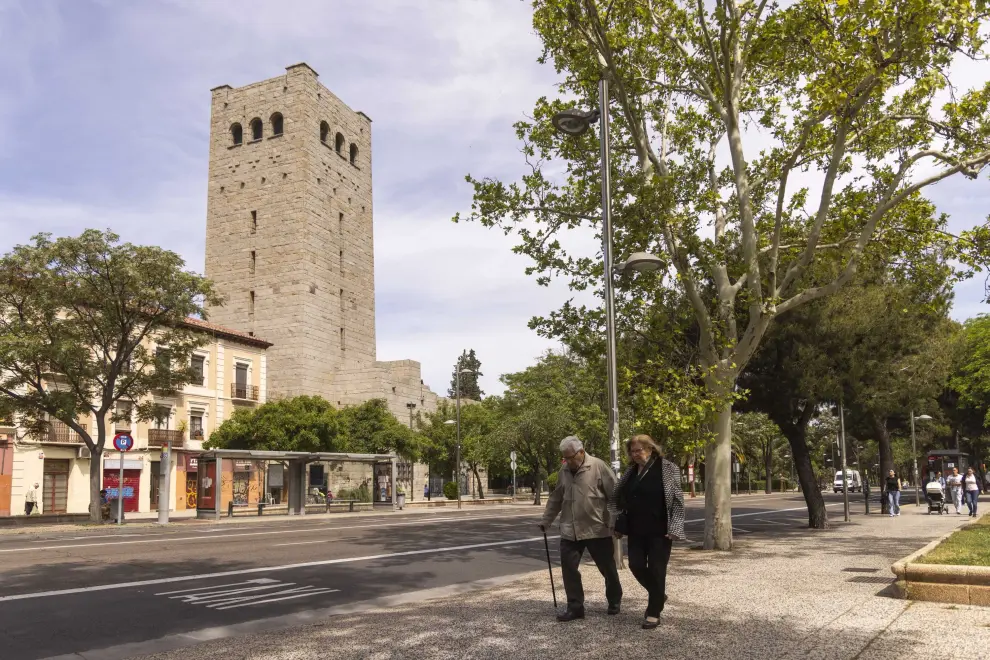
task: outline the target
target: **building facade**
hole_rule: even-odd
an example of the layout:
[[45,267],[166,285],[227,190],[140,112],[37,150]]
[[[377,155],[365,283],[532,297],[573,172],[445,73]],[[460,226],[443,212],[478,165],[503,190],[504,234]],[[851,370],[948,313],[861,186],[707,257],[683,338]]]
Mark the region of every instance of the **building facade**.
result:
[[[108,423],[107,440],[100,467],[102,487],[117,491],[121,454],[113,450],[111,439],[115,434],[125,432],[134,438],[134,448],[123,456],[124,480],[123,487],[125,512],[150,512],[158,509],[162,448],[166,444],[172,448],[172,457],[169,462],[170,510],[183,510],[196,507],[197,455],[212,432],[239,407],[255,407],[267,399],[267,356],[268,342],[241,332],[195,319],[188,319],[188,326],[210,337],[192,356],[192,365],[200,377],[178,392],[151,396],[159,412],[154,421],[137,421],[133,402],[118,402],[117,415],[131,420]],[[11,420],[0,420],[0,515],[23,514],[26,494],[33,484],[38,483],[39,507],[42,513],[88,513],[90,500],[89,481],[91,465],[91,452],[78,434],[62,422],[52,421],[46,434],[35,436]],[[95,433],[95,421],[89,418],[79,418],[79,424]]]
[[383,397],[399,419],[408,422],[408,409],[434,410],[437,396],[422,382],[419,363],[409,360],[382,363],[376,356],[373,224],[371,119],[351,109],[319,82],[317,73],[305,63],[287,67],[285,75],[237,88],[223,85],[212,90],[205,272],[225,298],[224,306],[211,310],[211,317],[219,323],[274,342],[268,356],[270,396],[319,395],[341,407]]

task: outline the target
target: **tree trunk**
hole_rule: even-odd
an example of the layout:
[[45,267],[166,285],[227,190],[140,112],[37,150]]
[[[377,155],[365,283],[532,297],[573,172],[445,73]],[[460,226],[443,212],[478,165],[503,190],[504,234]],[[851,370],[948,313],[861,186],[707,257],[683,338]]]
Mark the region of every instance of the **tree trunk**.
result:
[[537,465],[534,471],[535,476],[534,481],[534,500],[533,504],[538,506],[541,505],[541,472],[539,466]]
[[881,484],[891,469],[894,469],[894,462],[893,458],[890,434],[887,428],[887,419],[875,415],[871,415],[871,423],[875,432],[879,447],[880,466],[881,476]]
[[772,463],[773,455],[772,451],[773,443],[771,440],[764,448],[764,468],[766,481],[765,482],[765,494],[772,494]]
[[732,549],[731,490],[731,436],[732,406],[729,402],[719,410],[716,417],[715,440],[707,445],[705,460],[705,523],[704,548],[708,550],[717,550],[728,551]]
[[485,499],[483,488],[479,473],[476,464],[471,464],[471,469],[475,477],[476,481],[479,499]]
[[821,491],[818,487],[817,479],[812,466],[809,449],[806,440],[807,423],[803,418],[798,424],[782,430],[787,438],[792,452],[798,478],[808,510],[809,520],[809,527],[815,529],[824,529],[828,528],[827,514],[823,497]]
[[[102,488],[101,483],[101,469],[102,447],[99,445],[91,449],[90,468],[90,507],[91,521],[97,523],[102,522],[101,517],[100,492]],[[122,487],[119,488],[122,493]]]

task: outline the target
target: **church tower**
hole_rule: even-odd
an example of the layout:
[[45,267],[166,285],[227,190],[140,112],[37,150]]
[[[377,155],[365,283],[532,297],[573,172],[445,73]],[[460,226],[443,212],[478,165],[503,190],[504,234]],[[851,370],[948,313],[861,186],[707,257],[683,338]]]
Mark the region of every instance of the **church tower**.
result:
[[271,396],[318,394],[336,402],[340,398],[339,375],[380,371],[383,363],[376,363],[371,144],[371,119],[351,109],[320,83],[316,72],[305,63],[287,67],[285,75],[237,88],[223,85],[212,90],[206,252],[206,274],[225,298],[225,305],[211,310],[211,321],[253,334],[274,344],[268,353],[267,376]]

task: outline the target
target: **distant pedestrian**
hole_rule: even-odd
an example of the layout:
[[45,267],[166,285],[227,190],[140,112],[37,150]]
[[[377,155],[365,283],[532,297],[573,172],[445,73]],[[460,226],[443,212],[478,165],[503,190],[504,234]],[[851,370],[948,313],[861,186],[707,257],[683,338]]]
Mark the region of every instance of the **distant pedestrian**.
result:
[[937,471],[935,480],[939,483],[943,491],[945,490],[946,486],[946,481],[943,476],[941,471]]
[[612,503],[615,525],[615,537],[628,536],[629,569],[648,593],[648,603],[642,628],[648,629],[656,628],[667,597],[665,590],[667,568],[674,539],[684,540],[684,503],[679,467],[664,459],[662,450],[649,435],[636,435],[626,442],[626,449],[632,464],[623,475],[615,488]]
[[901,480],[896,476],[895,471],[891,468],[885,481],[885,493],[886,491],[889,507],[889,517],[900,516],[900,502]]
[[980,481],[973,468],[969,467],[967,473],[963,479],[964,489],[964,495],[966,503],[970,516],[976,517],[977,511],[978,498],[980,491]]
[[957,514],[961,515],[962,511],[963,491],[963,478],[957,467],[952,467],[952,473],[946,479],[954,507]]
[[615,485],[615,475],[609,466],[599,459],[587,454],[580,440],[574,436],[569,436],[560,443],[560,451],[565,464],[559,471],[557,485],[549,497],[544,515],[539,527],[544,533],[560,514],[560,557],[564,584],[568,602],[566,612],[557,615],[557,621],[566,622],[585,617],[583,586],[579,569],[583,554],[586,548],[604,578],[609,615],[619,614],[622,591],[613,551],[612,524],[607,504],[613,493]]
[[428,484],[424,484],[424,492],[423,496],[425,500],[430,498],[430,488]]
[[37,490],[39,486],[39,483],[34,483],[32,488],[29,488],[25,496],[25,515],[31,515],[36,508],[37,508],[38,494]]
[[334,497],[331,490],[328,485],[325,498],[326,511],[329,513],[331,505],[333,504]]

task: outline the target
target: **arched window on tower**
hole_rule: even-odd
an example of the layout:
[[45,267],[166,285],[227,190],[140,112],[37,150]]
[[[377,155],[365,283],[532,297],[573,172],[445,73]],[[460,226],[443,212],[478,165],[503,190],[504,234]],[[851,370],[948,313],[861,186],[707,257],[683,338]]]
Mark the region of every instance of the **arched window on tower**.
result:
[[352,165],[356,165],[356,162],[358,154],[358,148],[356,144],[352,143],[351,142],[349,152],[349,160]]
[[270,121],[273,135],[282,135],[283,131],[283,118],[282,113],[276,112],[271,115]]
[[345,143],[345,138],[341,133],[337,133],[335,137],[335,149],[338,154],[342,155],[342,151]]
[[254,118],[250,123],[251,130],[252,136],[252,140],[258,140],[262,139],[263,131],[263,121],[259,118]]
[[232,140],[233,145],[238,145],[242,144],[243,138],[243,134],[241,125],[239,123],[235,123],[231,125],[230,129]]
[[326,121],[322,121],[320,125],[320,138],[321,142],[326,143],[328,139],[330,129],[329,125]]

